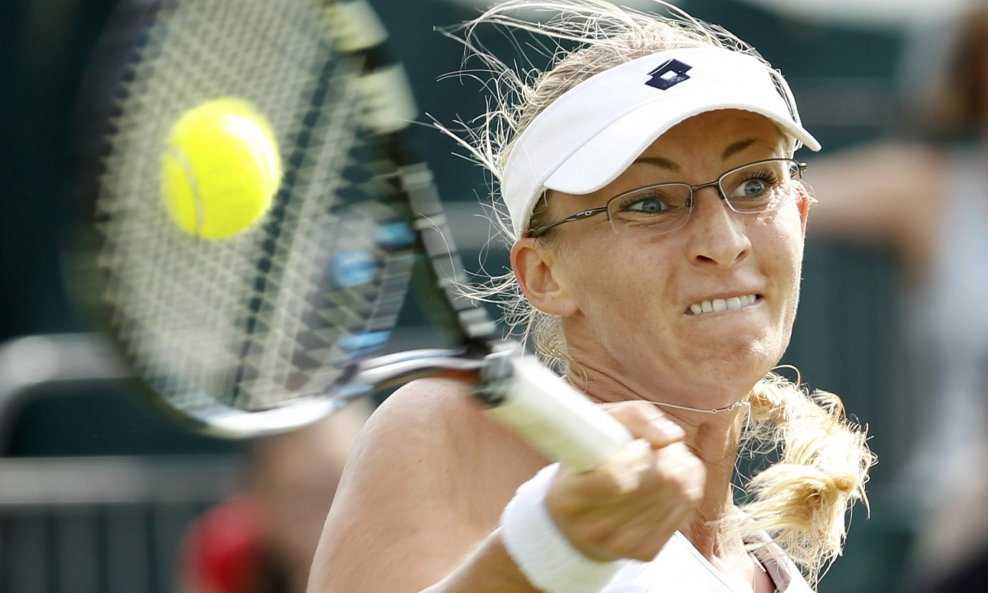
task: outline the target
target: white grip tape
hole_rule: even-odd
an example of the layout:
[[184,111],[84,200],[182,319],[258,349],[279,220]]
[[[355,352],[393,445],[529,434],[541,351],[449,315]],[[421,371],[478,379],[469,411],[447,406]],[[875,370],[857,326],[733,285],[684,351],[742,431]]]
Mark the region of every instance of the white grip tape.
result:
[[504,400],[486,412],[498,422],[505,425],[543,453],[578,471],[589,471],[632,439],[630,434],[620,423],[531,356],[513,359],[514,372]]
[[596,562],[587,558],[575,549],[569,541],[559,530],[546,508],[544,503],[546,494],[559,466],[554,464],[542,470],[533,478],[521,486],[502,513],[500,537],[509,555],[530,583],[546,593],[598,593],[628,561]]

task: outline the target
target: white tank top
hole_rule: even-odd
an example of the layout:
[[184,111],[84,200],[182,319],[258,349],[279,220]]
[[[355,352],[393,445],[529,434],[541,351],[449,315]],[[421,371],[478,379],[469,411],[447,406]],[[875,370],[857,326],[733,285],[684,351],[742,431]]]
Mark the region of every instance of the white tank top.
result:
[[[655,559],[649,562],[629,562],[600,593],[665,593],[672,591],[679,593],[739,593],[707,559],[695,549],[685,536],[677,531]],[[768,544],[753,553],[765,568],[779,593],[813,593],[813,589],[809,586],[791,560],[774,544]]]
[[[654,559],[648,562],[629,560],[598,593],[751,593],[734,589],[715,566],[702,555],[682,533],[676,532]],[[778,593],[813,593],[796,566],[780,548],[772,542],[766,533],[747,543],[763,543],[751,552],[767,571]],[[525,483],[520,486],[516,495],[531,500],[543,500],[558,469],[559,464],[550,464]]]

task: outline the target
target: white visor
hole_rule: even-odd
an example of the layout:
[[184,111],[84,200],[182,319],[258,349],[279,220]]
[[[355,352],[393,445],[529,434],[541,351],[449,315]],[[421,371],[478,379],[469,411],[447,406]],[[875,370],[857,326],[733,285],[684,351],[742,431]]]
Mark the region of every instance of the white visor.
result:
[[503,173],[501,191],[517,237],[526,230],[536,200],[548,189],[581,196],[601,189],[619,176],[660,136],[674,126],[693,116],[714,110],[737,109],[753,112],[767,117],[795,140],[794,149],[801,144],[815,151],[820,149],[819,142],[802,127],[790,89],[781,75],[755,57],[719,48],[706,47],[678,49],[660,52],[625,63],[591,77],[562,95],[537,116],[517,139],[510,153]]

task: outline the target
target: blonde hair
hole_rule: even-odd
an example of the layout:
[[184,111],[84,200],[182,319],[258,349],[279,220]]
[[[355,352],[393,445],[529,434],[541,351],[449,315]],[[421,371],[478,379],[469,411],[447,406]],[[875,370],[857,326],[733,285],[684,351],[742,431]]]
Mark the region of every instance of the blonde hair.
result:
[[751,477],[746,488],[750,501],[740,506],[746,517],[746,525],[740,526],[741,536],[765,532],[803,569],[811,583],[815,583],[821,572],[841,554],[846,533],[845,517],[853,503],[860,500],[867,506],[865,487],[869,469],[877,460],[868,447],[865,429],[847,420],[841,399],[835,394],[818,390],[809,394],[796,383],[771,372],[751,390],[749,401],[751,406],[749,423],[744,434],[744,448],[756,454],[778,454],[778,461]]
[[[656,0],[672,14],[666,18],[616,6],[604,0],[508,0],[462,26],[446,32],[466,46],[468,57],[481,61],[480,69],[464,68],[462,75],[484,79],[484,87],[492,96],[487,112],[470,125],[461,123],[460,129],[439,128],[456,139],[492,176],[492,198],[497,196],[497,187],[514,140],[537,115],[566,91],[593,75],[636,58],[679,47],[713,46],[760,57],[754,49],[722,28],[698,21],[679,9]],[[752,499],[742,506],[747,518],[736,526],[742,536],[766,532],[800,565],[810,582],[815,582],[822,567],[839,555],[843,545],[846,511],[855,500],[865,500],[864,485],[874,458],[866,446],[864,432],[846,420],[839,397],[828,393],[805,394],[797,385],[771,373],[750,393],[751,419],[745,438],[746,447],[761,453],[776,451],[780,460],[751,479],[747,489]],[[470,297],[500,304],[510,329],[533,347],[544,362],[564,372],[569,358],[559,319],[538,311],[527,302],[512,271],[492,277],[485,287],[470,289]],[[510,66],[487,51],[476,32],[484,24],[540,36],[543,41],[527,44],[541,49],[550,64],[547,68]],[[495,198],[490,206],[497,227],[509,245],[517,239],[502,207]],[[542,200],[535,207],[530,226],[540,225],[546,201]],[[527,20],[517,15],[526,12],[532,17],[549,17],[543,21]],[[577,44],[576,51],[564,47]]]
[[[437,126],[468,151],[470,157],[492,175],[492,201],[488,204],[496,230],[508,246],[517,240],[506,212],[497,197],[501,177],[514,140],[538,114],[563,94],[587,78],[626,62],[664,50],[686,47],[716,47],[754,56],[764,61],[755,49],[720,27],[699,21],[677,8],[658,0],[657,4],[667,8],[673,16],[666,18],[618,6],[604,0],[510,0],[500,3],[473,20],[445,32],[468,50],[466,60],[479,60],[479,67],[465,65],[458,76],[482,79],[483,88],[491,94],[485,114],[455,130]],[[564,370],[568,356],[565,340],[557,319],[533,308],[521,292],[511,271],[500,275],[492,275],[486,286],[469,288],[471,298],[498,304],[504,312],[504,321],[524,342],[532,344],[544,362],[560,371]],[[548,67],[508,65],[487,50],[477,34],[481,26],[492,26],[515,32],[526,32],[539,39],[528,44],[550,61]],[[545,203],[541,199],[534,209],[529,226],[541,224]],[[521,42],[512,35],[514,46],[522,46]],[[566,44],[582,46],[574,52]],[[517,14],[525,14],[534,20],[523,18]]]

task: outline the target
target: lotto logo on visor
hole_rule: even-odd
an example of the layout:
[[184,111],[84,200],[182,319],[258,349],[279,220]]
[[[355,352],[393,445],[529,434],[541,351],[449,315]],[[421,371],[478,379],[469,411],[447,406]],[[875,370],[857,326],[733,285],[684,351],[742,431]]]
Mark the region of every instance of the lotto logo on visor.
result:
[[813,150],[819,150],[819,143],[802,127],[788,86],[780,74],[758,58],[744,53],[713,47],[695,47],[670,50],[641,57],[596,74],[561,95],[538,115],[514,141],[501,176],[501,193],[509,213],[516,236],[523,236],[528,225],[532,209],[539,197],[549,190],[583,196],[600,189],[618,177],[653,142],[672,127],[688,118],[713,110],[734,109],[748,111],[771,119],[790,140],[793,150],[802,144]]
[[693,67],[676,59],[672,59],[648,73],[651,77],[645,84],[661,90],[666,90],[690,78],[686,73]]

